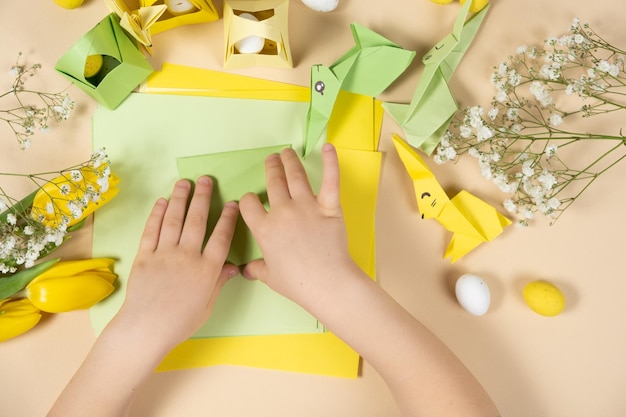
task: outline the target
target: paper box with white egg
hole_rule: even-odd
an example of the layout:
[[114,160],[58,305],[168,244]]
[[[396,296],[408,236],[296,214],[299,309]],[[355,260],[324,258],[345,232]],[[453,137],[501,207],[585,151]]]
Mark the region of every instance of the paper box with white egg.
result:
[[257,66],[285,68],[293,67],[288,37],[288,0],[224,0],[225,57],[224,62],[224,67],[230,69]]
[[56,63],[55,69],[70,80],[77,86],[105,106],[111,109],[115,108],[142,82],[152,73],[153,69],[145,57],[120,26],[117,15],[110,14],[86,34],[65,53]]
[[[181,26],[202,23],[218,21],[219,17],[217,10],[211,0],[139,0],[140,7],[144,7],[162,4],[166,5],[167,9],[163,14],[150,28],[150,33],[154,35],[161,32]],[[129,2],[133,0],[125,0]]]

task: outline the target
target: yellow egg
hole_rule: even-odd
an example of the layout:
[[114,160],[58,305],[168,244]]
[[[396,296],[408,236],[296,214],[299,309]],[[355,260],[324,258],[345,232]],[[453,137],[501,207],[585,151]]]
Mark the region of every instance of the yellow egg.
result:
[[60,6],[67,9],[73,9],[78,7],[82,5],[84,1],[85,0],[54,0],[55,3]]
[[86,60],[85,65],[84,74],[85,78],[89,78],[95,76],[101,69],[103,65],[103,59],[102,55],[96,54],[92,55],[89,55]]
[[[469,10],[472,14],[479,11],[483,9],[489,2],[489,0],[473,0]],[[466,0],[459,0],[462,5],[464,4]]]
[[565,306],[565,298],[561,291],[557,287],[550,283],[543,281],[535,281],[526,285],[523,291],[523,296],[526,303],[532,310],[541,315],[546,316],[555,316],[561,313]]

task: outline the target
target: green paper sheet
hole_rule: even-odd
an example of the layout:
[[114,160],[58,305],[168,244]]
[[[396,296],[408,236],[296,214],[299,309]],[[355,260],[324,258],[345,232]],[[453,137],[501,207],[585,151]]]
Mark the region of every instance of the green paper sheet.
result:
[[[117,257],[116,271],[120,276],[121,289],[92,309],[92,324],[99,333],[121,306],[125,291],[125,285],[145,222],[155,200],[159,197],[167,197],[178,177],[177,157],[183,177],[205,174],[216,176],[219,189],[225,178],[217,172],[209,172],[210,165],[202,166],[209,154],[233,151],[240,156],[247,154],[249,149],[291,146],[298,150],[302,149],[303,131],[307,110],[307,102],[295,102],[170,95],[133,94],[114,111],[99,106],[93,117],[93,132],[94,148],[106,147],[106,151],[113,163],[113,170],[121,179],[120,190],[115,202],[95,215],[93,256]],[[264,284],[248,281],[241,277],[236,277],[225,285],[209,322],[202,328],[196,337],[273,334],[316,333],[325,331],[315,318],[293,303],[268,289]],[[304,161],[314,189],[318,188],[321,177],[320,153],[318,149]],[[253,151],[259,158],[276,148]]]

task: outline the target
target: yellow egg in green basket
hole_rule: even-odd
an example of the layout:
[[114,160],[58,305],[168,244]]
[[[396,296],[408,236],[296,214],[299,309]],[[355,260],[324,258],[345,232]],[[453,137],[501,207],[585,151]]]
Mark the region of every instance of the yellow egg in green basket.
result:
[[86,60],[85,64],[84,73],[84,78],[89,78],[95,76],[101,69],[103,65],[103,59],[102,55],[98,54],[89,55]]
[[525,286],[523,292],[523,296],[526,303],[532,310],[541,315],[546,316],[555,316],[561,313],[565,306],[565,297],[558,287],[546,281],[533,281]]
[[67,9],[73,9],[78,7],[82,5],[84,1],[85,0],[54,0],[55,3],[60,6]]

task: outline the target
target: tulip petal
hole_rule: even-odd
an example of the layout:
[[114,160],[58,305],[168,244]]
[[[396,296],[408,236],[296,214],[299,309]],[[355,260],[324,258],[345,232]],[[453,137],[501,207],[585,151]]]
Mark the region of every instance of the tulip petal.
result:
[[79,274],[85,271],[96,270],[101,270],[111,272],[112,270],[112,266],[115,262],[115,260],[111,258],[92,258],[94,259],[79,260],[63,261],[54,266],[43,273],[33,280],[36,282],[45,280],[71,276]]
[[108,280],[104,279],[98,275],[88,272],[75,276],[50,279],[37,282],[31,282],[26,289],[26,294],[28,298],[36,307],[45,312],[56,313],[89,308],[108,296],[113,292],[114,287]]
[[18,300],[7,300],[0,302],[0,342],[2,342],[20,335],[32,329],[41,319],[41,312],[27,299],[22,299]]

